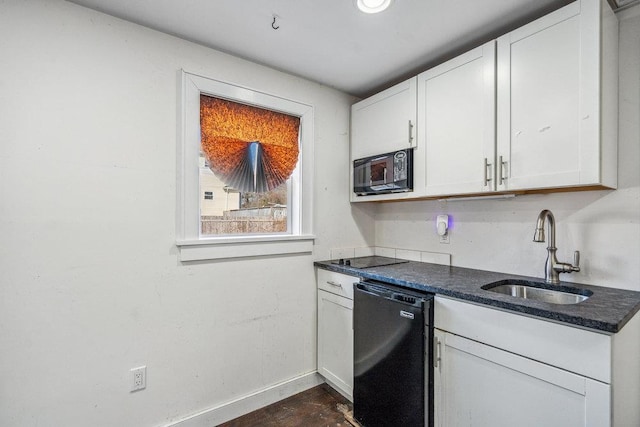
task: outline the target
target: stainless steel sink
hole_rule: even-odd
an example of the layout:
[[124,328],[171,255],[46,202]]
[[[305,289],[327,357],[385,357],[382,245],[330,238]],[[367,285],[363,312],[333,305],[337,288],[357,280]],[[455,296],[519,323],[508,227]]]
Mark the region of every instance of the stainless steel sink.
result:
[[592,291],[566,286],[559,286],[551,285],[541,282],[533,282],[521,280],[505,280],[482,286],[482,289],[514,297],[545,302],[553,304],[576,304],[586,300],[594,293]]

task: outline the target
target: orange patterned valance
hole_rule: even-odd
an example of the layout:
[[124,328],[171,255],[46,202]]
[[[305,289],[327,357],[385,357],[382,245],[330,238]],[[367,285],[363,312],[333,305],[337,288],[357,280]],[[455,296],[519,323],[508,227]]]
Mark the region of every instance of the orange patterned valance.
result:
[[262,192],[271,191],[286,181],[296,167],[299,153],[299,136],[300,118],[277,112],[205,95],[200,95],[201,147],[212,171],[227,185],[242,192]]

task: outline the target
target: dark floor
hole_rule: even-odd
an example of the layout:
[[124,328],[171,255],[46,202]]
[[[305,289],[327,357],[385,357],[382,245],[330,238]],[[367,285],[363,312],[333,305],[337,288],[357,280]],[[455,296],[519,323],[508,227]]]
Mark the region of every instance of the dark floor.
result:
[[252,427],[256,426],[301,427],[352,427],[344,415],[351,413],[353,409],[352,405],[349,401],[326,384],[322,384],[308,390],[220,425],[219,427]]

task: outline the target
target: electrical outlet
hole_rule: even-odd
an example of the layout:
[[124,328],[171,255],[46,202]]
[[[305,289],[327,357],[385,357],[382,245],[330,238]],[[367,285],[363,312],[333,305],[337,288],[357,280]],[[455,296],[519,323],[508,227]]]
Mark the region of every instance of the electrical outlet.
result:
[[436,221],[436,230],[439,237],[439,242],[442,243],[449,244],[449,216],[445,214],[443,215],[438,215]]
[[134,368],[130,370],[131,374],[131,392],[144,389],[146,388],[146,366],[142,366],[140,367]]

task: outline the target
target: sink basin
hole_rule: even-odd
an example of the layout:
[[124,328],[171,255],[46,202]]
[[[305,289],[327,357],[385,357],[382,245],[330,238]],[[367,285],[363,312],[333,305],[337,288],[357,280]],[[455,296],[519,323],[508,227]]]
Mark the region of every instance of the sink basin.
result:
[[543,282],[535,282],[520,280],[504,280],[482,286],[482,289],[519,298],[545,302],[553,304],[576,304],[586,300],[594,293],[592,291],[566,286],[550,285]]

